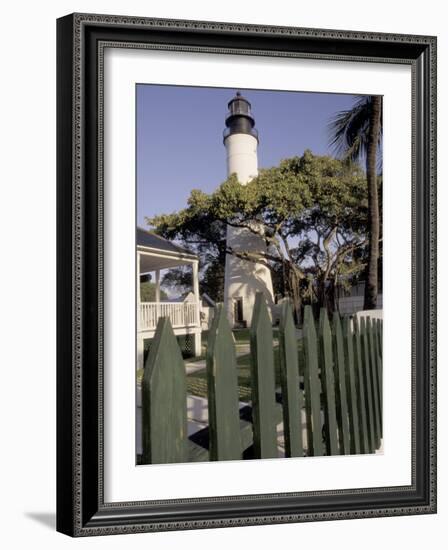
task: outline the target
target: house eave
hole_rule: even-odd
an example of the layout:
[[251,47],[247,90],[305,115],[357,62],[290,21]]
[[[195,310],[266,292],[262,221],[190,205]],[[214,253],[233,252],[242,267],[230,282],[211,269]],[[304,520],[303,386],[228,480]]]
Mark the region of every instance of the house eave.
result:
[[139,245],[137,245],[137,251],[150,254],[156,255],[160,257],[165,257],[175,259],[187,260],[192,261],[198,261],[199,259],[197,255],[180,252],[169,251],[163,250],[156,248]]

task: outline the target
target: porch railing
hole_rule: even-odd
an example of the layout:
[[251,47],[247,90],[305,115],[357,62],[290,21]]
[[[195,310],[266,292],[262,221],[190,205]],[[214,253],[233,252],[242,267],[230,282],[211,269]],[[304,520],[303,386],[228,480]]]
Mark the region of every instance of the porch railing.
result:
[[142,302],[140,305],[140,330],[156,330],[158,319],[161,317],[168,317],[173,328],[196,327],[200,326],[199,303],[195,302]]

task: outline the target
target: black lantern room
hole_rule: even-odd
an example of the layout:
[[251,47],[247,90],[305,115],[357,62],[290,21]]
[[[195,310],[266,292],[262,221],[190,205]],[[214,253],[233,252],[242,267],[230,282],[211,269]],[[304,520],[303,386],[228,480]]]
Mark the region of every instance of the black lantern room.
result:
[[224,131],[224,140],[231,135],[236,134],[250,134],[258,140],[258,131],[254,128],[255,124],[255,120],[251,112],[251,105],[249,101],[242,96],[240,92],[237,92],[234,98],[231,99],[228,104],[228,112],[225,121],[227,127]]

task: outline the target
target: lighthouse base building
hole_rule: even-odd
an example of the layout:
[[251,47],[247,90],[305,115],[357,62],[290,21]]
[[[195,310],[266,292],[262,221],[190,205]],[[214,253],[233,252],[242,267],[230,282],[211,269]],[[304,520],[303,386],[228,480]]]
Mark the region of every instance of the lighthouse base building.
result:
[[[271,310],[274,304],[272,282],[270,270],[263,264],[241,259],[235,255],[227,254],[225,268],[225,282],[224,301],[228,319],[232,327],[243,327],[250,326],[256,293],[261,291],[265,296]],[[235,250],[250,250],[254,252],[262,252],[266,248],[263,240],[249,230],[229,227],[227,231],[227,238],[228,246]]]
[[[226,255],[225,273],[224,303],[229,323],[234,327],[241,327],[250,326],[256,293],[261,292],[265,295],[267,303],[271,309],[274,305],[272,279],[270,269],[262,262],[252,261],[261,253],[266,252],[266,245],[261,233],[262,227],[253,222],[252,229],[227,226],[227,247],[235,253]],[[226,128],[224,132],[224,143],[227,154],[227,170],[228,176],[236,174],[238,180],[243,186],[258,174],[258,161],[257,157],[258,137],[254,119],[251,113],[251,104],[238,93],[228,104],[229,111],[226,120]],[[251,255],[251,259],[239,258],[238,253]]]

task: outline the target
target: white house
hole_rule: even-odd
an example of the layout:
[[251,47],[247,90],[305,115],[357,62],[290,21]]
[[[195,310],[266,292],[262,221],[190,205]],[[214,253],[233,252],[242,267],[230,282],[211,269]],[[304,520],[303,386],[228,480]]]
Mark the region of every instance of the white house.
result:
[[[343,315],[349,315],[363,311],[364,303],[365,281],[361,281],[355,285],[351,286],[347,292],[341,286],[337,290],[338,312]],[[382,290],[380,287],[377,298],[377,310],[381,310],[383,306],[383,299]]]
[[[137,228],[137,359],[137,368],[143,368],[143,360],[144,340],[153,338],[156,330],[159,317],[169,317],[175,335],[190,335],[192,340],[192,346],[195,357],[201,354],[201,332],[198,263],[198,257],[168,240],[141,228]],[[179,302],[162,301],[160,297],[160,271],[179,266],[191,266],[193,283],[192,294],[187,301]],[[155,302],[142,302],[140,288],[141,275],[151,274],[155,283]]]

